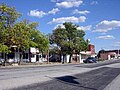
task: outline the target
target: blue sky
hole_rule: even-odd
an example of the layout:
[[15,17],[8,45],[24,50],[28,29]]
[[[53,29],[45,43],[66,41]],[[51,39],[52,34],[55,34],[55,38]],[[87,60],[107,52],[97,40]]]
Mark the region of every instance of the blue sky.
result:
[[120,6],[120,0],[0,0],[0,4],[3,2],[12,7],[16,7],[16,10],[22,14],[22,17],[18,20],[26,19],[32,22],[38,22],[39,24],[39,25],[38,29],[43,33],[48,34],[46,33],[51,33],[55,28],[57,26],[62,24],[62,23],[67,21],[72,22],[80,26],[78,29],[82,29],[86,32],[85,39],[90,39],[91,44],[94,44],[95,46],[96,51],[103,49],[107,50],[120,49]]

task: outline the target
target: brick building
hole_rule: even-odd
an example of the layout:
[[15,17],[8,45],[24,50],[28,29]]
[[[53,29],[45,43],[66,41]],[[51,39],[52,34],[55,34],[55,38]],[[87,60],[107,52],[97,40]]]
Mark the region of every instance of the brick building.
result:
[[101,59],[106,60],[117,59],[120,55],[120,50],[110,50],[106,51],[104,50],[100,50],[98,54],[98,58]]

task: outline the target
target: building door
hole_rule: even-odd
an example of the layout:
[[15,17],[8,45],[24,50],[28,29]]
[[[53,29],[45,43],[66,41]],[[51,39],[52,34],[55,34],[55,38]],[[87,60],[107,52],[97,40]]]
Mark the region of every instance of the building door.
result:
[[39,55],[36,55],[36,61],[39,61]]

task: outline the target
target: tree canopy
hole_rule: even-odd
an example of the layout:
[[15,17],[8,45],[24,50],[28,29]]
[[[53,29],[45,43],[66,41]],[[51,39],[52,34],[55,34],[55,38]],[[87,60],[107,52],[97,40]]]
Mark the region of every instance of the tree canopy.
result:
[[59,26],[54,30],[53,31],[52,35],[50,36],[50,40],[51,44],[56,44],[59,48],[60,46],[60,49],[62,54],[69,54],[70,56],[74,53],[78,53],[79,55],[80,51],[84,51],[87,50],[88,43],[87,40],[84,39],[85,33],[83,30],[78,30],[78,25],[74,24],[70,22],[66,22],[64,23],[63,24],[64,28],[63,28]]
[[40,48],[38,49],[42,52],[47,51],[49,47],[49,43],[48,39],[45,34],[43,34],[37,29],[38,23],[36,22],[32,22],[32,23],[26,20],[23,20],[19,22],[17,22],[18,18],[22,15],[19,12],[18,13],[14,7],[10,7],[3,3],[3,4],[0,5],[0,22],[1,20],[0,25],[0,52],[2,52],[6,53],[6,51],[9,51],[11,47],[15,45],[16,46],[22,50],[24,51],[29,48],[32,47]]

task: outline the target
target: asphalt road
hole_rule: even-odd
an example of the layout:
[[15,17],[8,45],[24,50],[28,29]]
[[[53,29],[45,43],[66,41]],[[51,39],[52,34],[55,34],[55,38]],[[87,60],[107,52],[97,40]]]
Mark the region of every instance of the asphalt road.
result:
[[[0,76],[0,90],[39,90],[102,90],[105,88],[114,81],[114,79],[120,75],[120,61],[116,60],[117,61],[98,62],[100,63],[90,64],[78,64],[62,65],[46,66],[28,67],[24,67],[18,68],[20,67],[8,68],[1,68],[0,71],[1,71]],[[115,90],[117,90],[116,88]],[[110,89],[110,86],[109,87]]]

